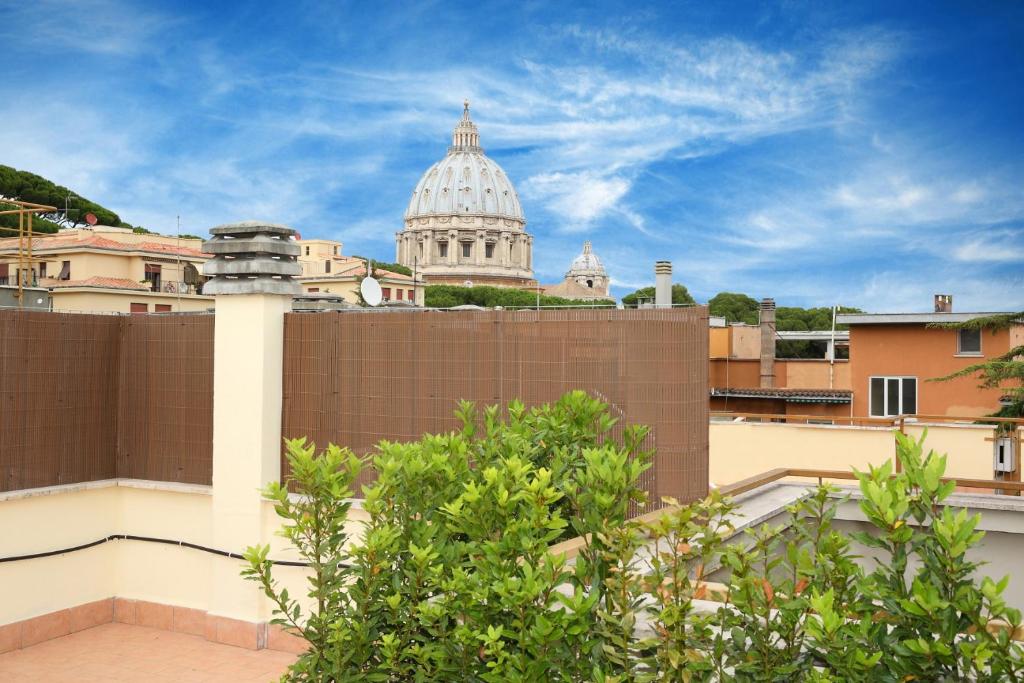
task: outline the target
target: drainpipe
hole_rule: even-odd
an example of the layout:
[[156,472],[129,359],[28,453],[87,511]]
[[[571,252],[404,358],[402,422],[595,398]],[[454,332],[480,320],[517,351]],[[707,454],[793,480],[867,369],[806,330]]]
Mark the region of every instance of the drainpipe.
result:
[[775,384],[775,358],[776,348],[775,301],[770,298],[763,298],[760,307],[760,327],[761,339],[760,362],[760,388],[773,388]]
[[655,265],[655,308],[670,308],[672,305],[672,265],[670,261],[657,261]]

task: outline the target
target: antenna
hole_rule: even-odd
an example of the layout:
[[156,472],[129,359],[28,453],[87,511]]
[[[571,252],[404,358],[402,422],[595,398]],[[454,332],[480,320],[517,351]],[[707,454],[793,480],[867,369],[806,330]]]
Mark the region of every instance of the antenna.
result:
[[180,213],[176,217],[176,224],[177,270],[178,276],[181,280],[176,287],[177,294],[178,312],[182,313],[181,302],[181,294],[182,284],[184,280],[184,275],[181,264],[181,245],[180,241],[181,237],[180,222]]

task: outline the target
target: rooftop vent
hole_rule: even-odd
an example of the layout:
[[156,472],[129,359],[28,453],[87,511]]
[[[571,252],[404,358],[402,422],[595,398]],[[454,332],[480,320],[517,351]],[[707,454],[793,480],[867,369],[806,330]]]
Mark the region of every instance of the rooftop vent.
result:
[[296,232],[287,226],[248,221],[219,226],[211,229],[212,239],[203,244],[204,252],[215,255],[213,259],[204,264],[204,274],[213,278],[203,288],[203,294],[270,294],[293,295],[301,293],[301,287],[292,277],[301,274],[301,267],[296,259],[300,253],[300,246],[292,239]]

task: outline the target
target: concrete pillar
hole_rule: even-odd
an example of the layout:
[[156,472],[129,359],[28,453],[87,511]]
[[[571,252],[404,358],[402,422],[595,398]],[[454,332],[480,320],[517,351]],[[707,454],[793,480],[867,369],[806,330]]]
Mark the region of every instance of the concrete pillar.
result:
[[[263,503],[259,491],[267,484],[280,478],[284,314],[291,310],[293,296],[302,290],[291,277],[300,274],[299,246],[291,239],[295,231],[284,226],[247,222],[220,226],[211,230],[213,238],[204,244],[204,252],[214,254],[214,259],[206,263],[203,271],[214,278],[204,286],[204,292],[215,295],[212,539],[215,547],[237,553],[248,546],[269,541],[263,525]],[[216,624],[219,617],[254,623],[266,622],[270,616],[266,602],[255,585],[240,578],[241,561],[217,558],[212,567],[208,614]]]
[[655,306],[659,308],[672,306],[672,264],[668,261],[657,261],[655,265]]
[[775,320],[775,301],[770,298],[763,298],[760,307],[760,332],[761,338],[760,361],[760,388],[773,388],[775,384],[776,325]]

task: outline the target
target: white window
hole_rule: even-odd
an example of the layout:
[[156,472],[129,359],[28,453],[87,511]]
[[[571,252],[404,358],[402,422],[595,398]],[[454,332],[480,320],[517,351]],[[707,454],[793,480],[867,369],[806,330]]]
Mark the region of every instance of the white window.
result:
[[909,415],[917,413],[917,377],[882,376],[880,377],[871,377],[869,381],[869,394],[870,416],[875,417],[888,417],[900,415]]
[[958,355],[964,355],[981,356],[981,329],[960,329],[958,332],[958,347],[957,351]]

